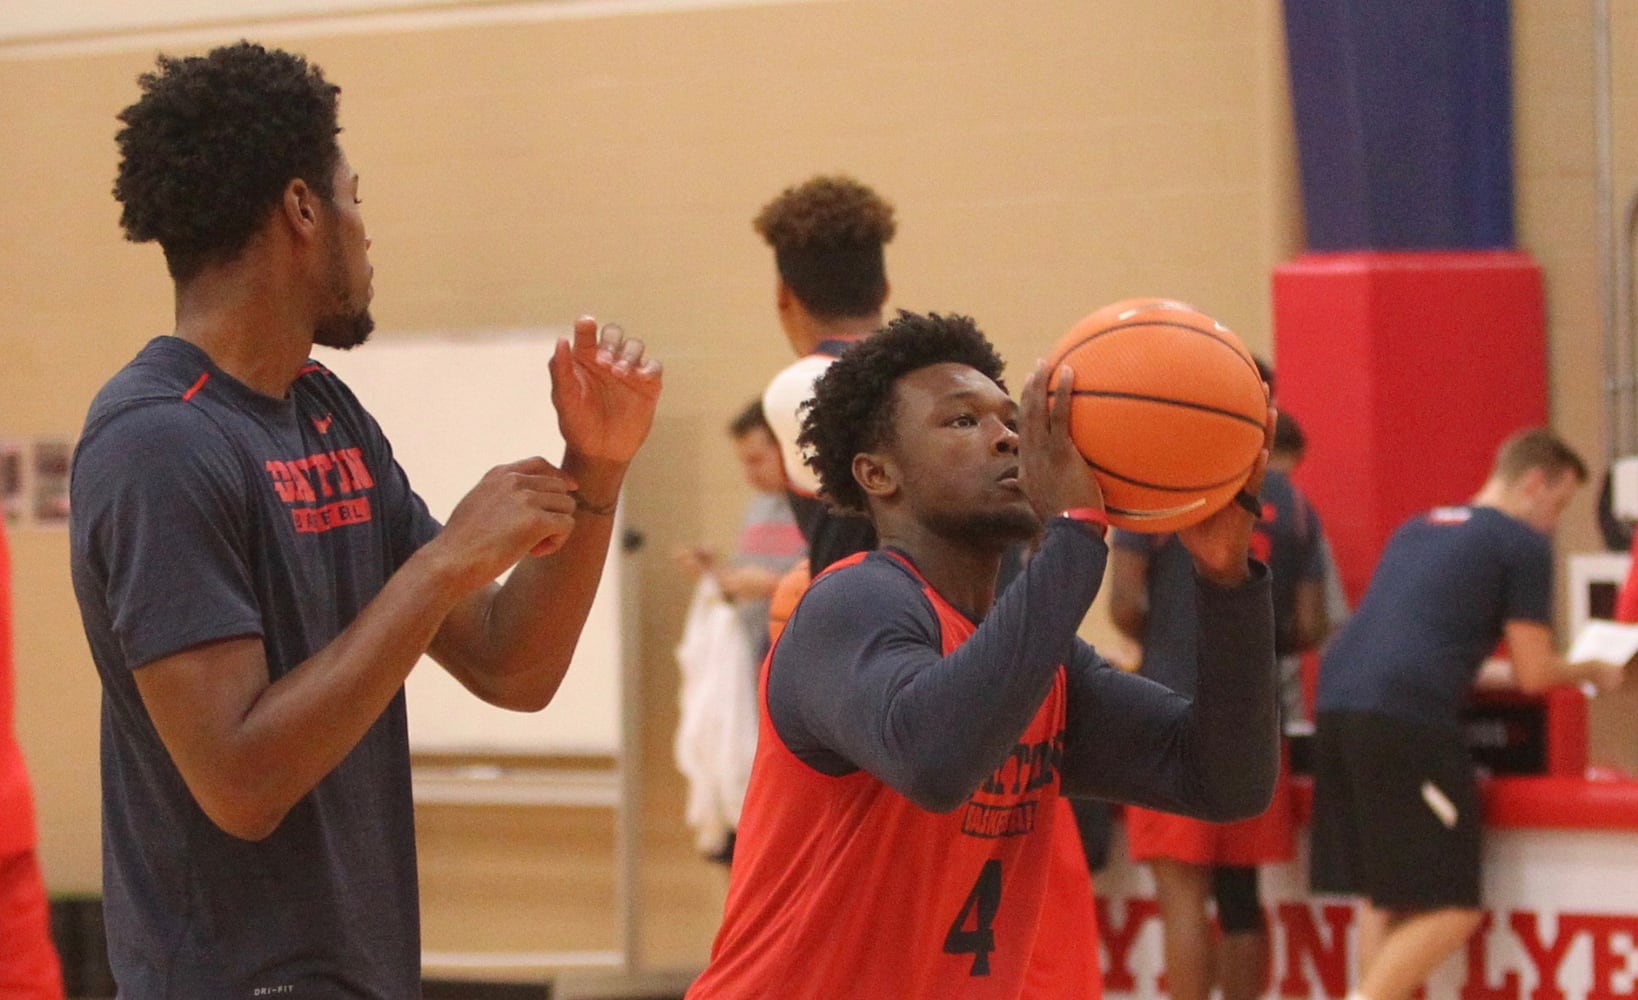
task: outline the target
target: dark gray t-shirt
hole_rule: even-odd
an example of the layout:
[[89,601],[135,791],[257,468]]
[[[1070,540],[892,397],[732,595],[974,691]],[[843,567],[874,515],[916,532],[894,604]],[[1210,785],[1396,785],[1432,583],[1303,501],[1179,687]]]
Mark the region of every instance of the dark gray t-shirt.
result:
[[274,681],[330,642],[439,526],[414,494],[379,428],[341,381],[317,364],[306,365],[283,401],[260,395],[219,370],[199,348],[172,336],[151,341],[94,399],[74,458],[71,505],[72,578],[102,689],[104,899],[111,963],[123,997],[214,1000],[362,997],[396,1000],[420,995],[418,897],[406,722],[403,691],[348,756],[259,843],[222,832],[199,808],[159,738],[135,686],[133,671],[189,647],[233,637],[260,636]]
[[1520,520],[1487,506],[1441,507],[1408,520],[1391,537],[1377,565],[1360,606],[1325,651],[1321,661],[1316,701],[1317,711],[1370,712],[1445,730],[1458,730],[1475,675],[1486,658],[1502,638],[1508,621],[1551,622],[1552,554],[1549,538]]

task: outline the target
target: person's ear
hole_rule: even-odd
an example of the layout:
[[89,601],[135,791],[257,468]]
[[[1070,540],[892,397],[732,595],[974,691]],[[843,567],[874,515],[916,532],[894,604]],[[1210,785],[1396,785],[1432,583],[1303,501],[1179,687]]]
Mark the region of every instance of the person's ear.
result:
[[1538,466],[1534,466],[1527,469],[1520,478],[1519,485],[1521,492],[1533,499],[1538,498],[1552,485],[1550,478],[1546,470]]
[[897,465],[888,455],[878,452],[862,452],[853,457],[852,472],[855,480],[868,497],[887,498],[897,493],[900,487]]
[[281,210],[288,224],[299,233],[310,234],[316,230],[318,219],[318,194],[302,178],[294,178],[286,186],[281,203]]

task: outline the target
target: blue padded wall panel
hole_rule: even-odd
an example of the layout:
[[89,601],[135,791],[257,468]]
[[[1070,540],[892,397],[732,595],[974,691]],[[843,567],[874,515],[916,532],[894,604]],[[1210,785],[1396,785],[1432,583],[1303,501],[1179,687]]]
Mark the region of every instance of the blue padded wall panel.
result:
[[1513,244],[1509,9],[1506,0],[1285,0],[1286,35],[1308,247],[1315,250],[1507,249]]

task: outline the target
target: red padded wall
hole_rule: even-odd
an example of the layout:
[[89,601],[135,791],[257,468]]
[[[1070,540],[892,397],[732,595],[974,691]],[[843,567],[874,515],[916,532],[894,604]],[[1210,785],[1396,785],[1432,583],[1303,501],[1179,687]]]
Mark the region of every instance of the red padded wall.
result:
[[1352,602],[1360,599],[1386,538],[1403,519],[1429,506],[1466,501],[1481,485],[1499,442],[1518,428],[1547,423],[1546,337],[1540,268],[1524,252],[1496,251],[1360,252],[1305,255],[1275,269],[1273,280],[1275,361],[1278,405],[1298,418],[1308,438],[1307,458],[1294,478],[1320,509]]

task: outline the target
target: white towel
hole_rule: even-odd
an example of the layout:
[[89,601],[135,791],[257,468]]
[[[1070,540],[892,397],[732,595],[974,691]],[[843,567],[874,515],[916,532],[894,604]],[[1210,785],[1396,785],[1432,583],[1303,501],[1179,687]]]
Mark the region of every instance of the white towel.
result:
[[728,832],[737,827],[757,742],[757,667],[742,623],[710,574],[704,574],[696,586],[680,641],[675,651],[681,673],[679,722],[673,745],[675,762],[689,784],[685,818],[694,831],[697,849],[708,855],[722,850]]

